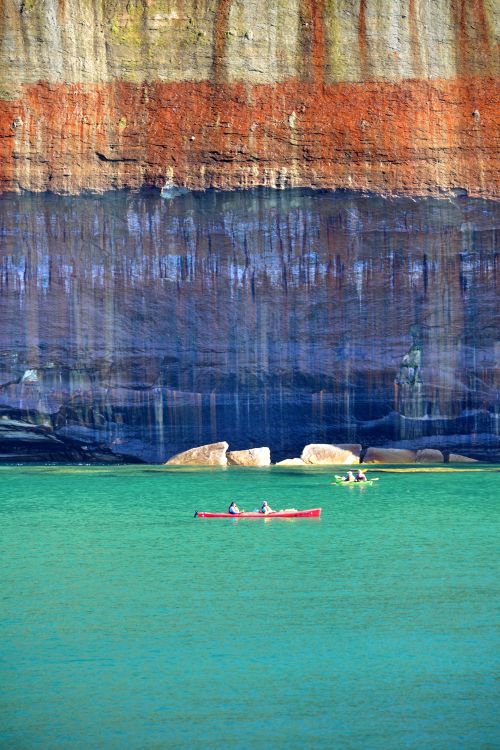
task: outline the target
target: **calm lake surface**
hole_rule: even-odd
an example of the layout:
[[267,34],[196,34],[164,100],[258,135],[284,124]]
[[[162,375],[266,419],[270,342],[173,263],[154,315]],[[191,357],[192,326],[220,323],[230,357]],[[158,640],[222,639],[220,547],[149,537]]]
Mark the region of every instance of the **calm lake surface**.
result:
[[[494,468],[457,473],[372,472],[381,479],[372,487],[332,487],[327,470],[167,470],[156,466],[100,467],[0,467],[1,583],[1,694],[0,747],[19,750],[197,748],[336,748],[344,750],[471,749],[498,748],[499,648],[498,626],[500,477]],[[231,499],[252,510],[263,497],[274,507],[324,507],[321,519],[286,521],[194,520],[194,510],[224,510]]]

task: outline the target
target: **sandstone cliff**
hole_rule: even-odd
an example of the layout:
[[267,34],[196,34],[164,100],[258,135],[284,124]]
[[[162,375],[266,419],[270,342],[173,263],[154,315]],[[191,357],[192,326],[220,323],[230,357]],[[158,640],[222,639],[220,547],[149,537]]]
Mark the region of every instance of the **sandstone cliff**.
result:
[[494,98],[500,16],[494,0],[161,0],[0,0],[0,189],[69,192],[143,186],[185,186],[191,189],[304,186],[422,194],[463,189],[474,195],[498,195],[498,104]]
[[478,199],[391,199],[300,190],[190,193],[167,203],[156,194],[136,195],[120,191],[102,196],[2,195],[0,207],[0,415],[51,426],[56,438],[103,445],[118,453],[157,462],[192,447],[226,440],[233,449],[270,446],[273,460],[299,455],[307,443],[349,444],[349,454],[359,455],[360,445],[449,451],[500,462],[500,307],[498,303],[498,204]]

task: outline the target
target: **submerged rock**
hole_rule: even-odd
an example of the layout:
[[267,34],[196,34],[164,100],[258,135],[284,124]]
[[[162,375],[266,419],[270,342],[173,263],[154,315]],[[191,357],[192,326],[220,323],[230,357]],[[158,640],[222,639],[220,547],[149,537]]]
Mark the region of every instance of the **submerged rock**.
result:
[[227,442],[222,441],[215,443],[209,444],[193,448],[175,455],[166,461],[164,465],[189,465],[212,466],[227,466],[227,458],[226,453],[229,447]]
[[337,445],[331,444],[309,444],[304,447],[301,458],[305,464],[320,465],[359,464],[360,460],[361,444],[341,444]]
[[262,447],[258,448],[236,451],[227,451],[227,463],[230,465],[245,466],[269,466],[271,462],[270,449],[267,447]]
[[373,463],[389,464],[404,463],[416,463],[417,451],[413,450],[390,448],[378,448],[370,447],[367,450],[362,463],[368,464]]
[[443,453],[439,450],[435,449],[425,448],[417,451],[416,462],[419,463],[439,463],[444,462],[444,458]]
[[302,459],[300,458],[288,458],[283,460],[276,463],[276,466],[302,466],[306,465]]

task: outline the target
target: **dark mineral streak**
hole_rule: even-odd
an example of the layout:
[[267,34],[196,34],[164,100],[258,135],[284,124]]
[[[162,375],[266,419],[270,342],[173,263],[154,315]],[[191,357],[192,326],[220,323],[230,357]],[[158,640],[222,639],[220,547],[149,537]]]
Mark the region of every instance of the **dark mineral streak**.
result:
[[227,439],[232,450],[269,445],[273,460],[299,454],[307,442],[336,442],[467,450],[470,456],[500,457],[499,419],[500,341],[498,304],[498,207],[493,203],[462,198],[447,200],[386,200],[343,193],[265,192],[192,194],[167,202],[155,195],[66,198],[51,196],[4,196],[0,205],[0,407],[5,415],[50,427],[51,439],[77,440],[86,445],[102,444],[117,453],[158,461],[193,446]]

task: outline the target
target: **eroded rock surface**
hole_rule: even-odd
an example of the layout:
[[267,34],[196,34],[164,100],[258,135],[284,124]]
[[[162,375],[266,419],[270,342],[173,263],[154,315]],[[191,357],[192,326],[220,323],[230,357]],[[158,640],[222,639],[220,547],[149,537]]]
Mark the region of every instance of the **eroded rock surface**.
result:
[[449,455],[449,459],[448,459],[450,463],[470,463],[477,462],[477,459],[476,459],[459,454],[451,453]]
[[49,462],[64,463],[123,463],[124,457],[111,451],[107,446],[102,444],[98,445],[91,441],[82,441],[54,434],[52,427],[48,424],[35,425],[21,419],[16,419],[4,414],[0,416],[0,463],[45,463]]
[[496,85],[498,26],[493,3],[444,0],[422,3],[401,0],[345,0],[341,3],[251,0],[222,2],[186,0],[165,1],[67,0],[49,6],[39,0],[20,2],[0,0],[0,189],[71,192],[147,186],[190,189],[306,186],[420,194],[465,190],[474,195],[497,195],[499,182]]
[[309,191],[188,194],[166,203],[157,195],[110,194],[103,196],[3,195],[0,206],[0,405],[25,420],[50,425],[55,436],[108,446],[114,452],[156,463],[187,449],[225,439],[232,446],[270,446],[274,461],[299,455],[308,442],[433,449],[499,461],[499,366],[498,245],[499,205],[476,199],[433,200],[386,199]]
[[360,461],[361,445],[357,444],[342,444],[338,445],[330,444],[309,444],[304,447],[301,458],[305,464],[322,465],[349,464],[358,464]]
[[417,463],[439,463],[444,462],[444,457],[442,452],[436,449],[431,449],[427,448],[425,449],[421,449],[417,451],[416,460]]
[[363,459],[363,464],[386,464],[409,463],[416,463],[417,451],[412,450],[389,448],[385,448],[369,447],[366,452]]
[[276,463],[277,466],[304,466],[306,465],[304,461],[300,458],[287,458]]
[[271,462],[270,449],[265,447],[236,451],[227,451],[227,461],[228,465],[243,466],[251,466],[260,467],[269,466]]

